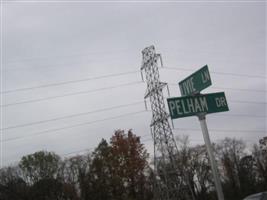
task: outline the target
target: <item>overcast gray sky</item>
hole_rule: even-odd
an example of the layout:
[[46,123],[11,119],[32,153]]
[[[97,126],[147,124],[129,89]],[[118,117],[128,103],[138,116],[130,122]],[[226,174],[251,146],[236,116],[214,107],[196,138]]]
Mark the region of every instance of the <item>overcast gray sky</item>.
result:
[[[226,137],[242,138],[249,145],[255,143],[266,134],[266,5],[265,1],[245,2],[212,2],[207,1],[171,2],[74,2],[27,2],[11,1],[3,3],[3,45],[3,64],[2,68],[3,86],[2,96],[4,105],[11,105],[1,107],[3,128],[53,119],[137,102],[137,104],[59,120],[3,130],[3,166],[18,161],[22,156],[40,150],[54,151],[60,155],[96,147],[101,138],[109,139],[116,129],[133,129],[134,133],[142,137],[150,152],[152,146],[149,129],[151,118],[151,112],[142,112],[110,120],[91,122],[145,110],[143,102],[146,84],[140,82],[141,50],[153,44],[162,56],[165,68],[160,69],[161,80],[169,83],[171,96],[181,96],[177,83],[194,71],[208,63],[213,85],[202,93],[225,91],[230,110],[224,113],[212,114],[206,117],[212,141],[216,141]],[[192,144],[204,144],[197,117],[174,120],[174,135],[189,135]],[[25,88],[121,73],[132,72],[128,74],[65,84],[19,91],[15,89]],[[110,87],[119,85],[124,86],[84,93],[13,105],[14,103]],[[86,125],[54,131],[49,131],[41,134],[38,132],[70,126],[90,122]],[[167,67],[178,69],[172,70]]]

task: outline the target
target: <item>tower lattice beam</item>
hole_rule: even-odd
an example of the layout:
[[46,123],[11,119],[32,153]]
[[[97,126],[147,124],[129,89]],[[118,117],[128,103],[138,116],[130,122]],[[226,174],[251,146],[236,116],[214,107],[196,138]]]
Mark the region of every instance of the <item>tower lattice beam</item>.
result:
[[142,60],[141,72],[145,72],[145,78],[147,85],[147,89],[145,94],[145,98],[149,98],[151,106],[152,114],[152,120],[150,125],[152,137],[154,142],[154,168],[155,174],[154,197],[155,200],[178,200],[182,185],[182,181],[177,173],[178,166],[177,165],[177,159],[174,157],[177,156],[178,151],[171,127],[168,119],[169,117],[165,107],[163,92],[163,90],[168,83],[161,82],[160,79],[158,65],[159,60],[162,67],[162,62],[161,55],[156,53],[154,45],[146,48],[142,52]]

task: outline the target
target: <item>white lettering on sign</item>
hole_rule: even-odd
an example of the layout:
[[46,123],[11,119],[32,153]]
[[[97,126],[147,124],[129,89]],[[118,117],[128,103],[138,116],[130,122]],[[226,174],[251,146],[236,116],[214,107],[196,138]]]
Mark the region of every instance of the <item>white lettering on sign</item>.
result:
[[181,101],[182,106],[183,110],[183,113],[186,114],[191,113],[187,110],[186,110],[185,104],[184,101]]
[[207,102],[205,97],[201,97],[199,98],[202,109],[203,110],[204,110],[208,111],[208,107]]
[[201,73],[202,81],[204,83],[208,82],[210,79],[209,72],[207,71],[203,71],[205,72]]
[[180,111],[181,107],[179,104],[180,100],[176,100],[176,106],[177,112],[178,114],[182,114],[181,109]]
[[197,112],[201,112],[202,110],[197,98],[195,98],[195,111]]
[[188,114],[192,113],[207,112],[208,110],[208,106],[207,101],[205,97],[198,97],[200,98],[196,98],[178,99],[173,101],[169,101],[169,105],[171,114],[173,116],[177,114],[180,115]]
[[183,92],[181,93],[186,94],[190,94],[195,92],[196,90],[194,87],[193,77],[190,78],[182,83],[180,88]]
[[169,104],[170,109],[171,113],[172,116],[174,113],[174,109],[176,108],[175,105],[174,101],[170,101]]
[[216,106],[218,107],[222,107],[227,106],[226,99],[223,97],[217,97],[216,99],[215,97]]
[[193,103],[193,99],[187,99],[187,104],[188,108],[191,112],[195,112],[194,104]]

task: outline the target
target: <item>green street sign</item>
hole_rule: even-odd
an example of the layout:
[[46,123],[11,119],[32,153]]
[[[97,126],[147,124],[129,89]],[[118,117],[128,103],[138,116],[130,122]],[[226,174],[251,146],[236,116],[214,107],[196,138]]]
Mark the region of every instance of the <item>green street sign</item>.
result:
[[196,115],[202,113],[208,114],[209,113],[213,113],[220,112],[229,111],[229,110],[224,92],[217,92],[219,93],[214,93],[192,96],[177,97],[169,98],[167,100],[170,113],[171,119],[186,117]]
[[211,85],[211,80],[209,72],[208,67],[206,64],[205,66],[195,72],[180,82],[179,81],[180,92],[181,90],[181,95],[184,96],[190,95],[197,94],[202,90],[206,88]]

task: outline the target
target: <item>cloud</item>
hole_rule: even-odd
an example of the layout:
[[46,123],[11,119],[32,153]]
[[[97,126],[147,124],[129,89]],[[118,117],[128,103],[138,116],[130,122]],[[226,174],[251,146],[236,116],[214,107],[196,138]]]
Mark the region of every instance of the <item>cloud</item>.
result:
[[[4,4],[3,34],[4,38],[3,49],[4,63],[2,72],[4,77],[4,89],[12,89],[111,74],[139,70],[141,62],[141,51],[144,47],[154,44],[158,53],[162,53],[164,65],[171,67],[189,68],[195,70],[208,63],[210,71],[266,76],[265,61],[265,9],[262,3],[170,3],[27,3],[12,3]],[[4,165],[18,159],[23,155],[42,149],[53,150],[62,154],[81,149],[95,147],[102,137],[109,139],[115,129],[120,128],[136,130],[136,134],[144,135],[150,134],[149,124],[151,120],[151,114],[145,113],[135,116],[130,116],[86,126],[17,140],[3,144]],[[15,125],[53,118],[142,100],[145,92],[145,84],[125,87],[84,95],[80,95],[41,102],[14,106],[7,108],[3,108],[3,126]],[[228,114],[252,115],[257,114],[266,116],[266,104],[258,104],[230,103],[230,100],[265,102],[266,93],[249,91],[250,90],[266,90],[266,79],[220,75],[215,73],[211,75],[213,84],[211,88],[216,87],[224,88],[231,110]],[[128,82],[141,80],[140,75],[124,76],[61,86],[16,93],[3,96],[5,103],[50,96],[110,86]],[[72,124],[110,117],[144,109],[142,105],[138,107],[130,107],[113,111],[45,124],[41,126],[35,126],[13,130],[4,131],[3,136],[4,140],[10,137],[23,136],[40,131]],[[266,130],[265,122],[267,118],[229,117],[224,117],[208,115],[209,127],[219,129]],[[192,72],[186,71],[173,71],[165,69],[159,69],[163,80],[168,82],[177,83]],[[196,118],[175,120],[176,127],[191,128],[200,128]],[[252,133],[239,134],[244,140],[256,142],[264,133]],[[203,143],[201,133],[193,131],[183,131],[190,134],[193,141]],[[212,133],[211,137],[215,140],[229,135],[229,133],[222,133],[216,135]],[[178,86],[171,86],[171,93],[174,97],[179,95]],[[248,89],[248,91],[231,90],[226,88]],[[202,92],[215,92],[219,89],[208,89]],[[151,143],[146,147],[152,150]],[[183,133],[174,131],[176,135]]]

